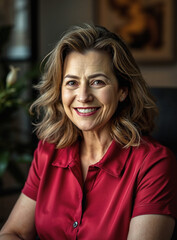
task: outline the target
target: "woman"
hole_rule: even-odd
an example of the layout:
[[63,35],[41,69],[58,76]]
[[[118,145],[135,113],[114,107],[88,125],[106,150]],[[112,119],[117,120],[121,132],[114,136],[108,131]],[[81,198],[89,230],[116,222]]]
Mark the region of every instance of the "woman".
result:
[[29,175],[21,195],[1,232],[1,239],[34,239],[37,232],[41,240],[46,239],[69,239],[100,240],[104,239],[135,240],[156,240],[171,239],[177,215],[177,210],[176,206],[177,194],[176,162],[171,152],[148,136],[154,127],[154,118],[157,112],[156,106],[141,75],[140,71],[127,47],[119,37],[102,27],[85,25],[81,27],[74,27],[64,35],[48,58],[42,80],[37,87],[40,92],[40,96],[31,107],[36,110],[41,119],[36,125],[39,144],[35,152]]

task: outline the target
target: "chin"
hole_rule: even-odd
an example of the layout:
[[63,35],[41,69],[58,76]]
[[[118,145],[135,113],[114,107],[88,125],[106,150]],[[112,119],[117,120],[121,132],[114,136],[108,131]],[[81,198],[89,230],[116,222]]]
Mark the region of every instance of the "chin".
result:
[[101,132],[104,128],[105,127],[95,126],[76,126],[78,127],[80,131],[87,132],[95,132],[96,130],[96,132],[101,130]]
[[78,127],[80,131],[88,132],[89,131],[94,131],[95,129],[96,128],[92,128],[82,127]]
[[76,125],[79,130],[82,131],[93,131],[97,128],[96,127],[90,126],[85,126],[87,125],[83,126]]

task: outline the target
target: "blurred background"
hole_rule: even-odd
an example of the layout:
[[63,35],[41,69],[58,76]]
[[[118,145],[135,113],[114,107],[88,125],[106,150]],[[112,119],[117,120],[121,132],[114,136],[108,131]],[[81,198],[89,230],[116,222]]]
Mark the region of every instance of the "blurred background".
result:
[[138,63],[143,75],[156,99],[160,110],[160,114],[157,120],[157,128],[152,135],[163,144],[169,147],[177,155],[177,69],[176,48],[177,44],[176,31],[176,15],[177,6],[174,0],[79,0],[49,0],[0,0],[0,228],[9,214],[16,200],[25,181],[37,140],[35,136],[32,132],[31,118],[28,113],[28,108],[30,104],[35,98],[36,94],[32,86],[38,82],[40,78],[39,64],[46,54],[54,47],[61,36],[61,34],[71,26],[76,24],[91,23],[102,25],[114,32],[120,34],[130,47],[134,56]]

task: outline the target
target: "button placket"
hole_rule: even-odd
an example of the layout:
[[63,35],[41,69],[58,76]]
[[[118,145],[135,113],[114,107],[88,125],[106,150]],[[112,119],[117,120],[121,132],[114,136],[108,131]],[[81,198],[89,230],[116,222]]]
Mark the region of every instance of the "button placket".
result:
[[76,220],[73,224],[73,226],[75,229],[78,225],[78,222]]
[[77,229],[76,233],[78,230],[78,228],[81,221],[82,213],[82,207],[83,191],[83,180],[82,175],[80,162],[76,161],[73,161],[68,167],[74,176],[77,181],[79,187],[78,189],[77,196],[78,204],[76,210],[75,208],[75,213],[73,217],[73,221],[71,226],[75,229],[77,228]]
[[92,190],[93,187],[97,177],[100,171],[100,169],[98,167],[90,166],[88,170],[87,177],[84,184],[84,189],[85,193],[86,193]]

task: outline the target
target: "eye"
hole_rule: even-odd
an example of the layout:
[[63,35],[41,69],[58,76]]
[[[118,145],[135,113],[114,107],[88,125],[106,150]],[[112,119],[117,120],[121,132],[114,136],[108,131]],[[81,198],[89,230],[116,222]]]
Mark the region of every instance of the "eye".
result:
[[102,80],[94,80],[91,84],[91,85],[96,86],[101,86],[105,85],[105,82]]
[[71,81],[67,81],[66,84],[68,86],[73,87],[71,86],[76,86],[77,84],[78,83],[74,80],[69,80]]

